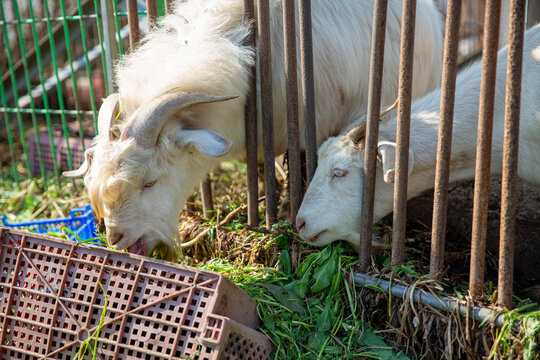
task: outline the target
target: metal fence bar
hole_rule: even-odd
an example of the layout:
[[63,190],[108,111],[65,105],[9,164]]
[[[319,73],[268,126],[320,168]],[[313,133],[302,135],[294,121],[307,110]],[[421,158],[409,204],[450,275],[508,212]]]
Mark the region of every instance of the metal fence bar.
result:
[[157,20],[158,16],[157,5],[157,0],[146,0],[147,15],[148,21],[148,26],[149,28],[154,25]]
[[202,181],[200,185],[201,196],[203,208],[203,215],[209,218],[211,217],[214,210],[213,206],[212,195],[211,180],[209,176],[207,176],[206,180]]
[[[257,125],[256,84],[256,66],[254,65],[249,68],[250,76],[250,89],[246,98],[245,115],[246,160],[247,166],[247,185],[248,225],[253,226],[258,226],[258,168]],[[255,13],[253,0],[244,0],[244,16],[245,20],[252,23],[252,27],[249,35],[246,41],[246,45],[255,47],[255,39],[256,35],[254,21]]]
[[261,103],[263,134],[264,162],[265,189],[266,201],[266,221],[268,228],[277,221],[277,198],[275,174],[275,158],[274,139],[273,118],[272,79],[270,39],[270,13],[268,0],[261,0],[257,2],[258,28],[259,63],[260,79]]
[[359,258],[360,266],[365,269],[371,264],[371,248],[375,185],[378,137],[379,127],[379,119],[381,100],[382,75],[383,65],[386,22],[387,6],[387,0],[377,0],[374,5],[372,38],[371,47],[369,87],[368,96],[367,124],[366,133],[366,145],[364,157],[364,177],[362,203],[362,213],[361,218]]
[[[80,101],[78,91],[77,80],[75,74],[75,70],[73,64],[72,53],[69,28],[66,17],[62,17],[62,25],[64,33],[64,39],[66,48],[66,52],[67,60],[69,64],[70,72],[70,77],[72,84],[72,90],[74,98],[75,105],[77,112],[76,116],[78,121],[79,127],[79,135],[84,152],[85,148],[85,143],[83,139],[84,135],[82,120],[82,114],[79,112],[80,108]],[[49,110],[48,102],[44,101],[47,99],[47,93],[44,81],[40,79],[42,85],[42,90],[44,102],[44,108]],[[38,45],[35,46],[36,52],[36,58],[39,66],[40,51]],[[45,113],[46,117],[48,126],[50,127],[50,113]],[[44,75],[43,74],[42,68],[38,66],[39,70],[39,74],[40,78]],[[63,7],[62,9],[64,12],[65,10]],[[51,142],[52,144],[52,137]]]
[[127,0],[128,23],[129,27],[129,33],[130,49],[133,50],[140,37],[138,17],[138,9],[137,0]]
[[[112,11],[111,5],[109,0],[100,0],[102,20],[105,57],[105,66],[108,75],[107,82],[109,93],[114,92],[114,85],[112,77],[113,71],[113,60],[120,49],[116,46],[121,46],[121,39],[116,45],[116,38],[113,26]],[[98,132],[97,121],[97,116],[94,117],[96,133]],[[91,104],[94,104],[93,100]]]
[[[0,5],[0,13],[3,22],[2,27],[5,42],[7,46],[5,47],[6,51],[8,66],[11,79],[11,87],[12,87],[14,103],[18,106],[19,100],[19,95],[17,89],[17,79],[13,66],[13,55],[9,43],[9,39],[8,30],[6,24],[5,25],[6,18],[4,10],[4,4],[3,1]],[[17,112],[17,126],[18,124],[22,148],[25,155],[26,161],[26,168],[30,170],[30,160],[28,157],[28,147],[24,133],[24,126],[21,114]],[[4,99],[1,101],[7,105],[7,100],[5,97],[5,91],[1,91],[4,95]],[[15,165],[14,167],[15,176],[18,177]],[[2,80],[2,88],[4,88],[4,83]],[[6,124],[7,128],[9,128],[9,124]]]
[[[121,27],[118,6],[118,2],[113,0],[112,3],[112,10],[110,10],[110,3],[106,14],[109,19],[111,25],[114,21],[116,33],[111,33],[111,40],[113,44],[116,44],[114,40],[117,38],[118,52],[112,52],[113,55],[120,54],[124,54],[124,48],[122,40],[121,31],[122,25]],[[113,48],[112,50],[117,50]]]
[[501,194],[501,218],[499,260],[499,274],[498,278],[499,294],[498,304],[506,308],[511,308],[512,304],[514,252],[516,205],[516,189],[518,177],[518,157],[521,87],[523,50],[525,19],[525,0],[512,0],[511,3],[506,90],[505,124],[503,154],[503,168]]
[[172,0],[164,0],[165,4],[165,11],[167,14],[172,13],[173,9],[173,5],[174,1]]
[[[94,9],[96,18],[98,38],[99,40],[99,45],[101,49],[101,54],[102,68],[105,82],[106,94],[110,94],[112,92],[112,88],[110,88],[110,83],[112,83],[112,73],[107,72],[109,71],[107,66],[105,46],[104,45],[104,39],[105,37],[102,30],[103,29],[102,25],[102,21],[101,17],[99,13],[99,7],[98,0],[94,0]],[[97,121],[95,114],[94,115],[94,123],[98,122]],[[108,80],[111,78],[111,81]]]
[[447,212],[447,205],[450,161],[452,135],[455,89],[457,69],[460,19],[461,13],[461,0],[449,0],[447,10],[445,32],[441,94],[440,118],[438,140],[434,197],[430,270],[430,277],[441,280],[444,264],[444,248]]
[[[17,22],[17,36],[20,48],[21,54],[21,58],[23,66],[26,88],[27,93],[31,93],[32,86],[28,69],[27,54],[26,48],[23,37],[23,32],[20,20],[21,20],[20,12],[19,7],[16,1],[13,4],[14,11]],[[44,173],[44,165],[42,157],[42,148],[40,142],[38,138],[38,133],[37,118],[35,112],[32,112],[31,115],[32,122],[32,126],[36,135],[36,141],[37,149],[39,157],[39,164],[41,172]],[[33,98],[31,96],[30,101],[30,106],[33,111],[36,108],[35,103]],[[28,168],[30,174],[34,176],[38,174],[33,173],[33,168]],[[20,104],[17,101],[16,106],[20,108]],[[55,168],[57,176],[59,174],[57,168]],[[21,128],[22,134],[20,135],[24,136],[24,131]],[[29,155],[28,153],[24,154],[28,157]]]
[[480,92],[476,160],[473,214],[471,242],[471,257],[469,287],[473,300],[482,297],[484,278],[487,222],[488,210],[490,168],[494,104],[496,77],[498,41],[501,4],[500,0],[488,0],[485,8],[484,33],[482,57],[482,74]]
[[[14,178],[18,183],[19,177],[17,170],[17,165],[15,157],[15,145],[11,128],[10,118],[7,114],[3,114],[4,122],[6,129],[6,133],[8,141],[8,145],[10,150],[10,154],[12,163],[12,173]],[[7,102],[5,91],[5,86],[3,81],[0,81],[0,98],[2,106],[6,106]],[[2,65],[0,62],[0,70],[2,74],[4,70]],[[3,15],[3,6],[4,5],[0,4],[0,10]],[[22,116],[19,113],[16,115],[19,122],[19,118]],[[4,34],[7,38],[7,34],[4,30]],[[8,63],[7,58],[5,63]]]
[[315,173],[317,165],[317,149],[316,126],[315,110],[314,79],[313,52],[312,35],[311,0],[298,0],[299,12],[299,26],[301,75],[302,95],[302,102],[301,107],[304,118],[305,134],[306,172],[308,186]]
[[302,199],[302,177],[301,170],[300,139],[298,117],[298,95],[296,45],[295,6],[295,0],[282,0],[283,14],[284,46],[285,73],[286,83],[288,144],[288,170],[290,198],[291,223],[295,224],[296,215],[300,207]]
[[403,2],[402,17],[399,78],[398,105],[396,149],[396,173],[394,189],[393,233],[392,244],[392,258],[391,262],[393,266],[404,263],[405,255],[406,215],[409,151],[410,124],[412,93],[413,60],[414,52],[415,21],[416,15],[416,0],[407,0]]

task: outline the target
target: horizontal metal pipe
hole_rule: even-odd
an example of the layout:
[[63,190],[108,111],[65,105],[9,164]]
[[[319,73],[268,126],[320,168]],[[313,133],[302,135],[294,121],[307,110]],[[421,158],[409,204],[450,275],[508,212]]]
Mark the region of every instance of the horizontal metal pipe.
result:
[[357,273],[353,275],[355,283],[365,286],[368,285],[377,287],[381,289],[387,294],[391,288],[391,294],[399,297],[405,300],[411,298],[417,303],[428,305],[440,310],[450,312],[458,311],[460,315],[473,318],[479,321],[487,320],[499,327],[502,327],[504,323],[504,314],[498,313],[490,309],[474,306],[470,306],[458,301],[444,297],[440,297],[419,289],[413,289],[412,286],[406,286],[395,284],[391,285],[389,281],[375,278],[370,278],[369,275]]

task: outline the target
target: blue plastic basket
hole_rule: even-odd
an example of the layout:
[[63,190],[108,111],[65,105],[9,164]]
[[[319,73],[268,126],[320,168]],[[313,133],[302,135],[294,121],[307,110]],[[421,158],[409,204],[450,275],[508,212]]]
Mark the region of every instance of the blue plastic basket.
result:
[[[17,223],[7,223],[5,216],[0,216],[3,225],[19,229],[26,229],[38,233],[61,233],[64,227],[70,230],[74,234],[67,233],[69,240],[75,241],[79,240],[97,245],[101,245],[99,239],[97,239],[96,226],[90,205],[87,205],[83,208],[78,208],[70,210],[70,216],[65,218],[39,220]],[[93,238],[96,238],[91,241],[86,241]]]

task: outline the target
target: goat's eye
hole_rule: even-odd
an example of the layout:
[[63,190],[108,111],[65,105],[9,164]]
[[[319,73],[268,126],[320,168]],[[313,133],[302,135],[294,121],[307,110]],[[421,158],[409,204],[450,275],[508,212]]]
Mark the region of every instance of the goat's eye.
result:
[[154,181],[148,181],[144,183],[143,188],[145,189],[150,188],[154,186],[156,184],[157,180],[152,180]]
[[341,178],[347,175],[348,173],[348,171],[339,169],[334,169],[333,172],[333,178]]

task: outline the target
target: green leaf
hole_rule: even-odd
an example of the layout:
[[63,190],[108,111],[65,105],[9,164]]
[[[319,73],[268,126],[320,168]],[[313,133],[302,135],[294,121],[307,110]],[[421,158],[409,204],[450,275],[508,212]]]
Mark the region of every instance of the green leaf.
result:
[[372,330],[365,328],[358,340],[358,344],[367,347],[371,353],[377,354],[379,359],[390,360],[411,360],[406,355],[401,352],[395,354],[392,350],[392,348],[387,345],[380,336],[376,335]]
[[256,284],[268,290],[274,297],[279,303],[287,309],[294,313],[305,314],[305,309],[303,306],[302,299],[297,296],[296,293],[282,286],[273,284],[263,283],[258,283]]
[[310,341],[309,342],[310,346],[317,350],[321,348],[329,334],[330,329],[332,324],[332,314],[331,310],[333,305],[331,302],[327,302],[326,306],[319,316],[314,332],[310,337]]
[[337,256],[333,256],[327,260],[323,265],[315,269],[313,279],[316,281],[310,289],[313,293],[317,293],[327,288],[331,284],[333,276],[336,272],[337,262]]
[[291,259],[290,256],[289,251],[285,250],[284,249],[279,256],[278,269],[278,271],[282,271],[283,273],[287,275],[291,275],[292,271]]

